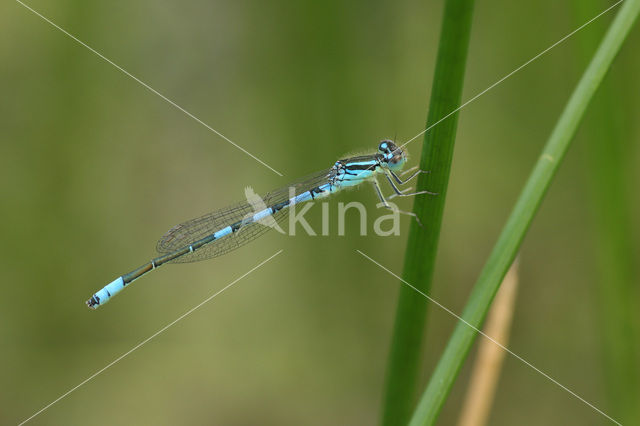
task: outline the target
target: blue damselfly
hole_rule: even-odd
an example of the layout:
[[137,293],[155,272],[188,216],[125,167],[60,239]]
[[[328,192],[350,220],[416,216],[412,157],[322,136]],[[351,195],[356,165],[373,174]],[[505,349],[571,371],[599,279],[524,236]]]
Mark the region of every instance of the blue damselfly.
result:
[[[279,189],[270,192],[256,200],[247,200],[178,225],[169,230],[158,242],[156,248],[161,255],[140,267],[116,279],[97,292],[86,302],[89,307],[94,309],[104,304],[134,280],[166,263],[184,263],[200,261],[225,254],[257,238],[286,217],[291,206],[331,195],[345,188],[356,186],[364,182],[372,183],[383,207],[412,216],[420,223],[416,214],[395,209],[386,200],[398,196],[413,196],[421,194],[434,194],[427,191],[413,192],[401,191],[396,184],[403,185],[425,171],[410,169],[404,173],[414,172],[404,180],[397,174],[407,163],[407,154],[390,140],[384,140],[379,145],[376,154],[351,157],[337,161],[332,167]],[[376,177],[384,176],[395,193],[389,197],[384,197]]]

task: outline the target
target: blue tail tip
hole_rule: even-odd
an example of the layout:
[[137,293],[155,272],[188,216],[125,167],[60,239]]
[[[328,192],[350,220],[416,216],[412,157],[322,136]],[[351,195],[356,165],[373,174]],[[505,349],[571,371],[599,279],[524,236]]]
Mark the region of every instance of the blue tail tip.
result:
[[98,296],[94,295],[90,298],[90,299],[86,301],[87,306],[92,309],[95,310],[100,304],[100,300]]

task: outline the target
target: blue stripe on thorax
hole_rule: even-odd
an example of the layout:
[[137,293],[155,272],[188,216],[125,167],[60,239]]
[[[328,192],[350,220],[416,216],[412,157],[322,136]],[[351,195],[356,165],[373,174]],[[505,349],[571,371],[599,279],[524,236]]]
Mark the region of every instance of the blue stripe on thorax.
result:
[[372,160],[364,161],[354,161],[348,162],[344,165],[348,168],[355,167],[364,167],[362,166],[368,167],[375,168],[378,164],[377,160],[373,159]]

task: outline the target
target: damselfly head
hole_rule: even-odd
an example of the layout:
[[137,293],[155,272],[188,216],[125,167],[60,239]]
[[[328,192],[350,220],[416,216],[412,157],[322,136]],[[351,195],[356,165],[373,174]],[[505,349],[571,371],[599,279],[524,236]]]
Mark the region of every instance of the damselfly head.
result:
[[405,152],[392,141],[390,140],[383,140],[379,145],[378,149],[379,153],[383,155],[383,160],[391,170],[398,170],[402,168],[406,163],[407,159]]

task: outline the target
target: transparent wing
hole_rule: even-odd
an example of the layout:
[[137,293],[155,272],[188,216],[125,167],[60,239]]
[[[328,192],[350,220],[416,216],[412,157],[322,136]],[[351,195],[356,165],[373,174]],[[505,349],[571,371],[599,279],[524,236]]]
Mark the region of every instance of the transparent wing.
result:
[[[292,195],[296,196],[312,189],[327,182],[331,175],[333,169],[328,169],[302,179],[298,182],[272,191],[261,197],[251,197],[247,200],[179,224],[170,229],[157,243],[156,249],[160,254],[169,253],[185,247],[222,229],[246,218],[263,209],[288,200]],[[194,262],[212,258],[229,252],[259,237],[272,228],[266,224],[253,222],[241,227],[238,231],[213,241],[193,252],[180,257],[169,263],[181,263]],[[271,216],[275,222],[279,223],[288,216],[289,208],[284,208]]]

